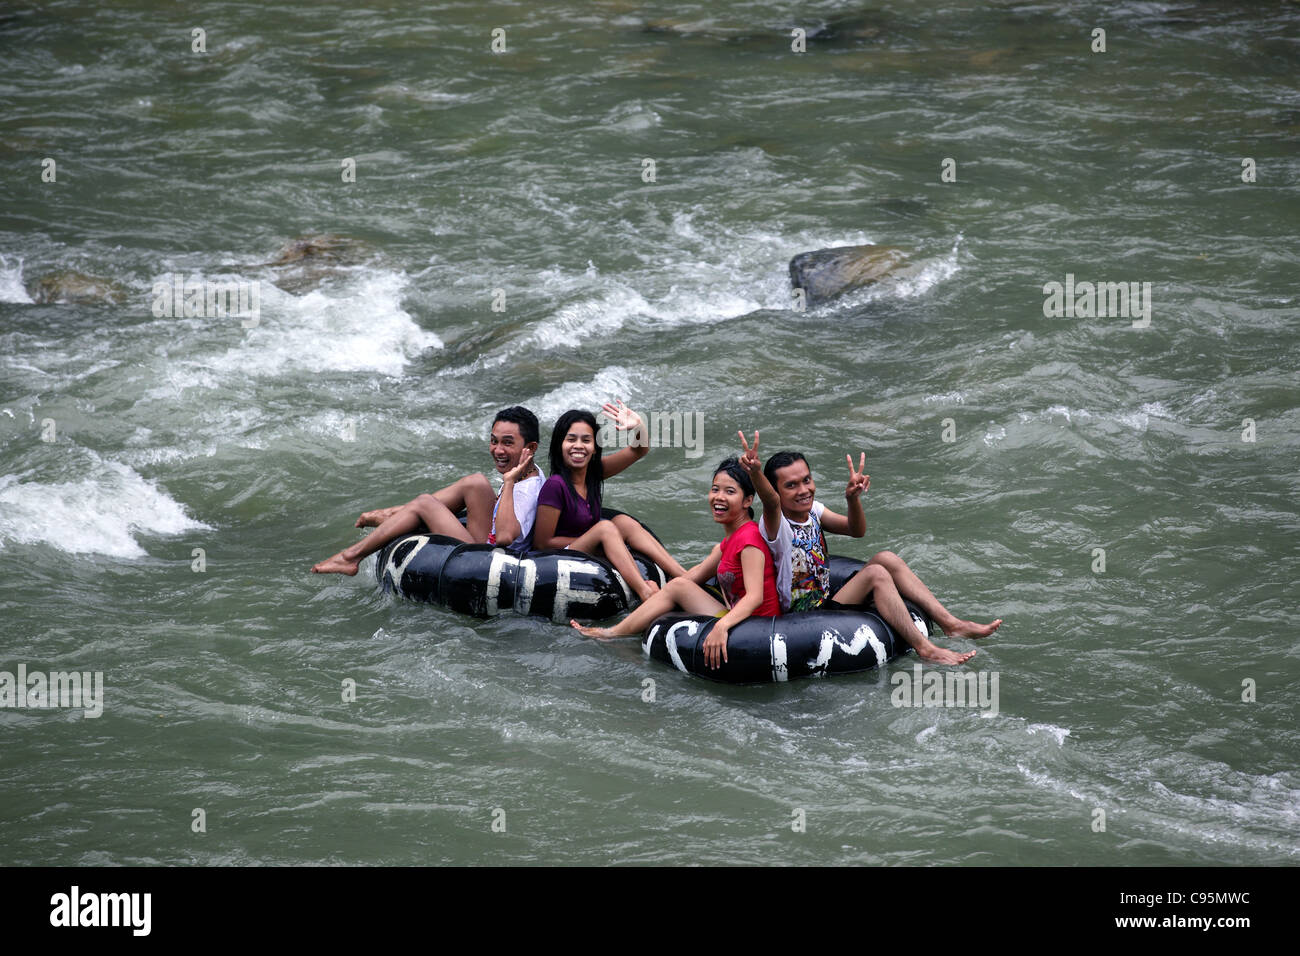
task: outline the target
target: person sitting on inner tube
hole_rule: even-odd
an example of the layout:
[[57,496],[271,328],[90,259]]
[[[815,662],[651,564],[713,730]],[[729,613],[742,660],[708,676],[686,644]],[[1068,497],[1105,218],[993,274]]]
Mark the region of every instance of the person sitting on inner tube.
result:
[[[713,520],[722,525],[726,533],[721,543],[714,546],[707,559],[676,579],[611,628],[584,626],[573,620],[570,625],[586,636],[604,639],[639,634],[655,619],[678,608],[691,614],[708,614],[717,617],[703,647],[706,665],[715,669],[727,660],[728,631],[750,616],[774,617],[780,614],[773,557],[752,517],[753,484],[735,457],[726,459],[716,468],[708,498]],[[715,575],[725,604],[701,586]]]
[[[549,457],[552,473],[539,492],[534,538],[534,549],[565,548],[590,554],[599,549],[643,601],[658,591],[658,584],[642,578],[628,547],[638,550],[661,567],[670,578],[682,575],[686,571],[640,523],[626,514],[610,519],[601,519],[603,480],[619,473],[648,453],[648,442],[637,441],[605,458],[597,438],[596,418],[583,410],[568,410],[559,418],[552,432]],[[642,418],[620,402],[616,405],[605,403],[602,409],[620,431],[643,428]]]
[[[520,555],[527,549],[532,531],[538,495],[545,479],[532,461],[539,442],[539,425],[535,414],[520,405],[500,410],[492,422],[489,451],[503,482],[500,494],[494,494],[487,478],[481,472],[467,476],[432,494],[423,494],[405,505],[365,512],[357,521],[355,527],[377,526],[377,530],[359,542],[312,567],[313,572],[356,575],[360,560],[397,538],[421,529],[469,543],[484,543],[502,546]],[[462,508],[467,512],[464,526],[455,514]]]
[[761,469],[758,454],[759,432],[755,430],[752,448],[741,431],[739,435],[744,452],[741,461],[751,478],[765,509],[759,527],[777,562],[778,588],[783,608],[789,611],[812,610],[830,601],[843,606],[861,605],[872,593],[878,614],[927,661],[944,664],[961,664],[976,654],[972,651],[961,653],[938,647],[918,632],[902,600],[905,596],[923,609],[948,636],[979,638],[990,634],[1001,625],[1001,618],[985,625],[958,619],[945,608],[897,555],[888,551],[879,552],[830,599],[830,577],[824,531],[858,537],[865,535],[866,522],[860,496],[868,490],[871,477],[863,473],[866,458],[863,452],[856,470],[846,454],[851,476],[845,491],[848,516],[830,511],[814,498],[816,488],[805,456],[796,452],[781,452],[771,456]]

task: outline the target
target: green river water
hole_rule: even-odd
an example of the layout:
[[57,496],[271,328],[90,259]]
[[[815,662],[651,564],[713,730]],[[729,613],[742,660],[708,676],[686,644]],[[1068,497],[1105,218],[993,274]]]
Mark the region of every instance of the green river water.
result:
[[[0,670],[103,672],[103,711],[0,707],[0,864],[1295,864],[1300,824],[1295,617],[1300,519],[1297,271],[1300,227],[1300,10],[1291,3],[1133,2],[631,3],[211,3],[11,3],[0,18]],[[644,412],[703,415],[701,455],[663,447],[606,486],[607,503],[639,515],[689,564],[718,540],[704,498],[713,464],[737,450],[736,429],[762,429],[764,450],[802,449],[831,508],[843,503],[844,452],[867,454],[867,538],[831,540],[839,554],[896,550],[957,614],[1006,623],[979,648],[968,668],[999,676],[998,710],[893,706],[891,675],[913,673],[910,654],[871,674],[753,687],[718,686],[645,659],[636,640],[600,645],[550,623],[508,615],[485,622],[381,595],[368,563],[356,578],[312,577],[310,565],[358,538],[355,515],[490,468],[485,438],[495,409],[522,402],[543,420],[618,397]],[[907,250],[908,276],[803,313],[791,309],[787,262],[800,251],[871,241]],[[260,320],[154,315],[154,284],[176,275],[259,284]],[[1150,283],[1150,318],[1045,315],[1044,284],[1075,281]],[[346,236],[344,250],[315,262],[269,266],[293,238]],[[35,303],[38,282],[98,278],[100,293]],[[791,51],[793,26],[808,31],[806,53]]]

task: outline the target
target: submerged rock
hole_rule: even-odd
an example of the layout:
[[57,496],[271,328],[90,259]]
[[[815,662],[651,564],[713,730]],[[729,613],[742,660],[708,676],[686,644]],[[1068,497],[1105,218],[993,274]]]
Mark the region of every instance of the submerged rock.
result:
[[789,269],[792,288],[804,290],[808,306],[819,304],[846,292],[872,284],[893,273],[905,260],[905,253],[894,247],[868,244],[827,248],[798,254],[790,260]]
[[35,304],[96,304],[105,302],[121,306],[127,301],[127,295],[122,286],[114,281],[73,271],[62,271],[45,275],[28,285],[27,292]]
[[265,264],[272,267],[294,264],[308,259],[329,261],[341,264],[353,264],[360,260],[365,247],[359,240],[331,234],[321,234],[296,238],[285,244],[280,250],[276,258]]
[[280,270],[273,281],[277,287],[294,294],[300,294],[313,290],[350,267],[360,264],[371,255],[369,246],[359,240],[331,234],[301,236],[285,244],[274,259],[262,266]]

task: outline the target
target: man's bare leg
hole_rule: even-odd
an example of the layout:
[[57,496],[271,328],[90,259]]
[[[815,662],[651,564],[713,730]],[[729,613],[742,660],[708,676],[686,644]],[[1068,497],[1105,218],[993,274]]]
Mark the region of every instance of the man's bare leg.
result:
[[689,578],[677,577],[668,582],[666,586],[646,600],[619,623],[609,628],[581,625],[575,620],[571,620],[571,625],[585,636],[604,639],[640,634],[655,619],[678,608],[692,614],[715,614],[726,609],[719,601]]
[[422,495],[408,505],[403,507],[364,539],[312,567],[313,573],[342,573],[350,576],[356,574],[361,560],[399,537],[416,532],[423,526],[431,533],[445,535],[465,542],[482,541],[473,537],[466,527],[462,526],[458,518],[433,495]]
[[634,519],[627,515],[617,515],[612,520],[620,532],[627,546],[640,552],[648,557],[664,570],[670,579],[686,574],[686,570],[670,555],[660,542]]
[[440,490],[433,495],[453,516],[463,507],[466,512],[466,528],[473,542],[485,543],[491,530],[496,496],[487,477],[480,472],[461,478],[452,485]]
[[393,506],[386,508],[372,510],[362,513],[353,526],[359,528],[366,527],[376,527],[405,507],[410,506],[413,502],[409,502],[405,505]]
[[[473,524],[478,517],[483,517],[482,533],[476,540],[485,541],[491,529],[491,515],[495,500],[489,480],[480,473],[466,476],[446,487],[434,492],[432,496],[454,514],[463,509],[468,513],[468,520]],[[403,508],[413,506],[413,500],[405,505],[367,511],[358,518],[355,527],[378,526]],[[474,502],[477,506],[471,511],[469,502]],[[486,502],[486,510],[482,507]]]
[[947,636],[953,637],[982,638],[991,634],[1003,623],[1000,618],[988,624],[981,624],[957,618],[943,606],[899,556],[889,551],[882,551],[873,556],[868,562],[885,568],[899,593],[919,606],[928,614]]
[[888,572],[882,565],[868,563],[833,596],[836,602],[847,605],[862,604],[869,594],[873,594],[876,608],[882,618],[913,647],[922,659],[933,663],[954,665],[963,663],[974,655],[975,651],[957,652],[939,647],[919,632]]

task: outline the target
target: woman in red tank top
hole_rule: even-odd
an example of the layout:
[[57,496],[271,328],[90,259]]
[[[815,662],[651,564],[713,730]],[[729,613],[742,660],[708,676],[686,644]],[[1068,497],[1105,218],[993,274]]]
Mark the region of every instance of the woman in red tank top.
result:
[[[608,628],[583,626],[572,620],[571,625],[585,635],[604,639],[639,634],[655,619],[678,608],[692,614],[710,614],[718,617],[703,645],[707,665],[714,669],[727,659],[726,646],[729,629],[751,616],[776,617],[780,612],[772,556],[752,518],[753,484],[735,457],[724,460],[715,470],[708,500],[713,520],[724,527],[725,537],[700,564],[670,582],[615,626]],[[720,601],[701,585],[715,574],[724,600]]]

